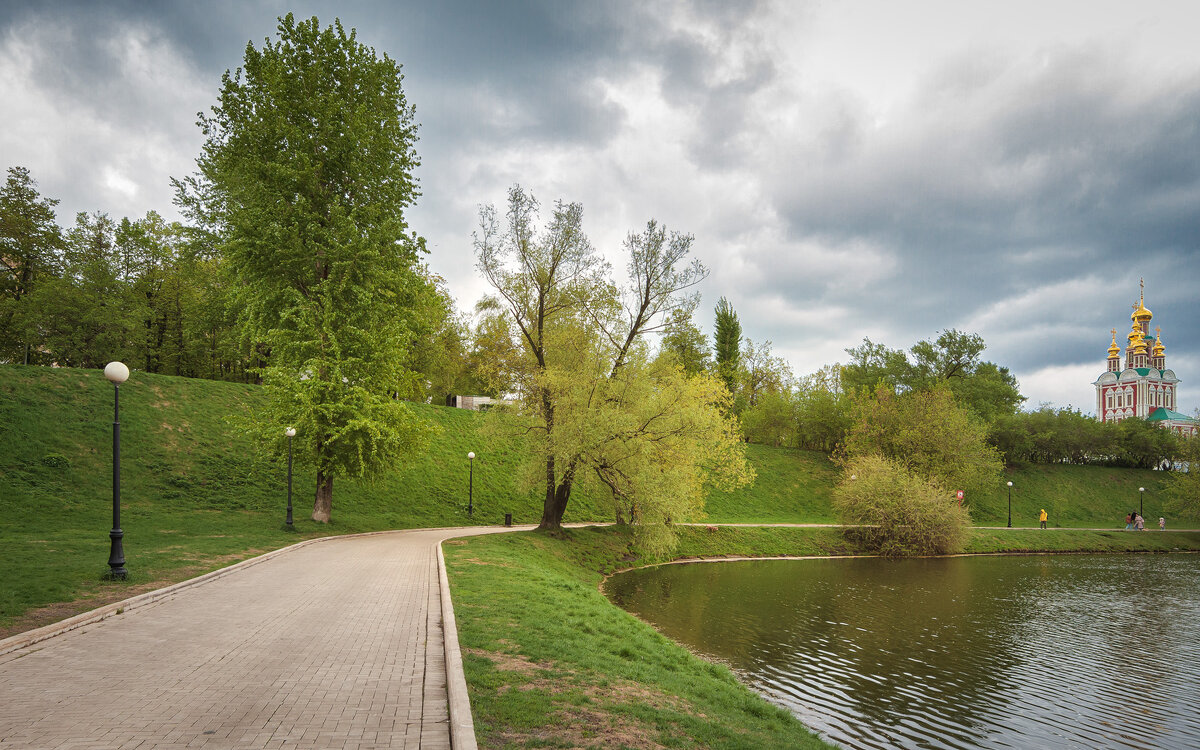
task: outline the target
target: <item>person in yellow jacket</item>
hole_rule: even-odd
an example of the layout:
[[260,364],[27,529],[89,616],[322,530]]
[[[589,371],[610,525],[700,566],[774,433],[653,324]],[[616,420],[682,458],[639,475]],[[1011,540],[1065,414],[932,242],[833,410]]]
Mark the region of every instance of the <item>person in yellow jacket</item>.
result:
[[1039,520],[1041,529],[1046,529],[1048,516],[1047,512],[1044,508],[1040,510]]

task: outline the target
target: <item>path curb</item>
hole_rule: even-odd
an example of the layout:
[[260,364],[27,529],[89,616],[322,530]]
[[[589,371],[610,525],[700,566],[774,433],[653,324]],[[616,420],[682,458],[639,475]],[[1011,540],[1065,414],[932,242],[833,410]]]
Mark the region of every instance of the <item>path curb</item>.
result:
[[449,715],[450,742],[452,750],[478,750],[469,698],[463,666],[455,619],[441,541],[437,546],[437,556],[441,601]]

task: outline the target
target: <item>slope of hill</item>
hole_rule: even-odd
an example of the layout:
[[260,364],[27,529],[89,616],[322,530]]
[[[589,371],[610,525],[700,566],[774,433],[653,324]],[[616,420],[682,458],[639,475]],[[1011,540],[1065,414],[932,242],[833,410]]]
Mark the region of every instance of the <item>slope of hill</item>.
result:
[[[112,388],[99,371],[2,365],[0,371],[0,549],[4,550],[6,584],[0,588],[0,638],[26,610],[79,599],[71,610],[37,615],[47,621],[167,580],[180,580],[306,537],[394,528],[499,523],[510,512],[518,523],[537,522],[542,504],[537,489],[522,490],[515,479],[523,445],[518,435],[482,435],[482,414],[422,404],[413,407],[441,428],[428,453],[370,483],[340,478],[335,485],[333,521],[328,527],[308,521],[315,477],[299,462],[294,477],[295,530],[285,531],[286,460],[238,429],[237,423],[264,394],[255,386],[136,373],[121,387],[122,517],[130,583],[104,584],[111,521]],[[1146,518],[1162,516],[1162,473],[1097,467],[1035,466],[1011,471],[1014,526],[1034,526],[1037,510],[1046,507],[1053,525],[1119,527],[1124,514],[1137,506],[1141,485]],[[707,503],[707,521],[718,523],[833,523],[829,493],[839,474],[826,455],[749,445],[746,452],[758,475],[753,486],[730,493],[714,493]],[[573,495],[567,521],[603,521],[612,518],[602,491],[584,482]],[[1005,486],[984,497],[967,498],[977,525],[1004,525],[1008,509]],[[474,451],[474,517],[467,519],[468,451]],[[1197,519],[1168,518],[1172,528],[1195,527]]]

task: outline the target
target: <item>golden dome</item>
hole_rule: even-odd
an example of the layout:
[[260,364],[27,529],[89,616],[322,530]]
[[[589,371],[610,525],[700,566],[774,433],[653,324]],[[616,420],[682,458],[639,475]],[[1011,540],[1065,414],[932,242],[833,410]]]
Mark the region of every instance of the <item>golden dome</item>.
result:
[[1143,339],[1144,335],[1136,321],[1135,321],[1127,337],[1129,341],[1129,346],[1136,346],[1139,340]]
[[1131,315],[1131,320],[1139,322],[1147,322],[1151,320],[1153,316],[1152,312],[1144,306],[1144,280],[1139,283],[1141,288],[1138,304]]
[[1112,342],[1108,350],[1108,358],[1118,358],[1120,354],[1120,349],[1115,340],[1116,330],[1115,327],[1112,331]]
[[1153,353],[1155,357],[1160,357],[1164,356],[1165,352],[1165,348],[1161,340],[1161,331],[1157,330],[1158,338],[1153,348]]

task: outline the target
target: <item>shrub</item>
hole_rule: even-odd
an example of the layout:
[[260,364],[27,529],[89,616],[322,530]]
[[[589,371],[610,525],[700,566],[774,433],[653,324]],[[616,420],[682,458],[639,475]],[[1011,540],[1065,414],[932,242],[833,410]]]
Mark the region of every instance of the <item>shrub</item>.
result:
[[852,526],[846,533],[867,549],[886,556],[907,556],[956,553],[962,550],[970,522],[969,514],[950,492],[934,482],[912,473],[900,463],[876,454],[855,457],[846,463],[845,475],[833,492],[834,508],[843,523]]
[[47,467],[56,468],[67,468],[70,464],[69,459],[64,455],[56,453],[48,453],[41,458],[41,463]]

